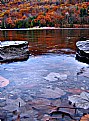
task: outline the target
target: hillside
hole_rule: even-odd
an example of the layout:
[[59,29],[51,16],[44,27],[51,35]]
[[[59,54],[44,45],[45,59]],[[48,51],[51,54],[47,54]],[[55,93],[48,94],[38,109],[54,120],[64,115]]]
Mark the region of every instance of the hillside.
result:
[[84,27],[88,27],[89,21],[89,2],[82,2],[74,0],[73,1],[69,0],[66,0],[65,4],[63,0],[59,1],[52,0],[48,1],[38,0],[31,1],[27,0],[22,1],[20,0],[14,0],[6,1],[2,0],[0,4],[0,27],[3,28],[30,28],[36,26],[42,27],[46,26],[59,27],[77,27],[81,26]]

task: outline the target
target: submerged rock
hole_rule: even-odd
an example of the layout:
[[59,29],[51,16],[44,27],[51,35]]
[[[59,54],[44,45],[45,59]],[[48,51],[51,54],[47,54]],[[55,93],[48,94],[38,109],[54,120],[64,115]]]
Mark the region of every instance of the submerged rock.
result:
[[0,121],[7,121],[7,117],[6,119],[7,114],[4,112],[0,110]]
[[3,109],[11,112],[16,111],[18,111],[21,106],[25,106],[27,104],[20,98],[15,99],[17,100],[7,99],[6,101],[6,105],[7,106],[3,107]]
[[67,79],[67,74],[63,73],[58,73],[53,72],[49,73],[46,77],[43,78],[49,81],[57,81],[58,79],[65,80]]
[[45,88],[41,90],[43,94],[41,95],[42,97],[50,99],[50,98],[53,99],[59,98],[67,93],[61,89],[56,87],[54,90],[49,88],[50,89]]
[[28,43],[27,41],[3,41],[5,42],[1,42],[0,45],[0,62],[8,62],[13,61],[24,60],[28,59],[29,56]]
[[75,106],[81,108],[85,109],[89,109],[89,100],[88,96],[89,98],[89,93],[85,92],[83,92],[79,95],[73,95],[68,97],[68,100],[72,102],[72,104],[75,104]]

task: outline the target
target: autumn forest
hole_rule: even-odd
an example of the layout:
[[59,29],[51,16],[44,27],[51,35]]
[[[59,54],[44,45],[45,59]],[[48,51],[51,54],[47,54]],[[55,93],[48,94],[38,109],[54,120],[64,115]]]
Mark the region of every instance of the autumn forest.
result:
[[89,21],[89,2],[85,1],[75,1],[77,0],[71,1],[73,0],[69,1],[68,0],[64,2],[63,0],[53,1],[44,1],[38,0],[40,1],[34,0],[35,1],[21,0],[13,0],[6,1],[2,0],[0,3],[0,28],[4,29],[17,28],[24,28],[41,27],[74,27],[78,28],[79,27],[88,27]]

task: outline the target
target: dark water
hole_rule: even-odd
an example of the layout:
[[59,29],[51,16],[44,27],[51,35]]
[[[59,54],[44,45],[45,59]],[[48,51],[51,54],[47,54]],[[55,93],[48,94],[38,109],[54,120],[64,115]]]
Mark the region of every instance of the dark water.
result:
[[76,48],[75,44],[81,36],[89,38],[89,29],[61,29],[59,30],[35,30],[25,31],[21,30],[17,31],[0,31],[0,39],[1,41],[8,40],[10,41],[15,40],[25,40],[29,42],[29,49],[31,54],[36,55],[37,55],[49,52],[56,53],[64,52],[68,54],[69,53],[74,53],[74,52]]

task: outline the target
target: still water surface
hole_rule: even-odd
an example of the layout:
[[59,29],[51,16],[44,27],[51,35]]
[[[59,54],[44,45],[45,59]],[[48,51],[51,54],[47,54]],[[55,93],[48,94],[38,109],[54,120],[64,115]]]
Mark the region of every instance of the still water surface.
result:
[[[50,101],[50,105],[52,104],[56,105],[51,101],[59,101],[60,103],[60,98],[63,94],[65,97],[72,93],[76,94],[79,91],[88,90],[89,93],[89,78],[85,77],[81,74],[81,70],[86,70],[88,66],[89,65],[81,62],[79,62],[75,59],[76,47],[75,45],[79,38],[82,36],[89,38],[89,29],[83,29],[79,30],[75,29],[71,30],[65,29],[67,30],[48,30],[20,31],[0,31],[0,40],[3,41],[7,40],[11,41],[16,40],[26,40],[29,42],[29,46],[30,54],[29,58],[27,61],[19,62],[15,62],[7,64],[1,64],[0,67],[0,75],[5,78],[9,80],[9,84],[3,88],[0,88],[0,98],[5,99],[3,100],[7,102],[5,104],[0,102],[1,108],[0,107],[1,111],[3,109],[8,110],[7,113],[8,120],[6,121],[10,121],[14,115],[9,113],[9,111],[14,110],[13,104],[17,101],[14,100],[19,100],[19,98],[25,102],[26,103],[31,102],[31,104],[28,109],[32,111],[33,111],[32,116],[28,117],[28,121],[30,121],[32,117],[32,121],[38,120],[36,121],[38,121],[44,118],[40,116],[40,119],[37,119],[39,112],[39,110],[36,115],[35,112],[31,107],[31,105],[34,106],[34,101],[35,103],[35,107],[38,106],[37,100],[40,100],[44,102]],[[28,114],[27,110],[24,108],[22,113],[26,113]],[[41,105],[40,108],[42,108],[43,112],[41,112],[43,117],[44,116],[44,111]],[[8,102],[8,99],[11,99],[12,103],[10,101],[10,105]],[[46,103],[44,103],[44,105],[47,111],[47,108]],[[1,85],[4,82],[0,82]],[[71,121],[71,118],[67,120]]]
[[[22,78],[23,82],[19,82],[20,84],[23,83],[23,84],[26,82],[24,82],[24,78],[27,78],[26,83],[32,82],[35,83],[39,82],[42,80],[43,76],[48,74],[51,72],[60,72],[60,71],[64,73],[64,70],[72,72],[72,75],[69,77],[73,79],[72,81],[73,81],[76,75],[80,70],[78,70],[82,68],[83,67],[89,66],[87,64],[80,62],[79,62],[75,59],[76,55],[76,41],[78,41],[81,36],[88,38],[89,38],[89,29],[61,29],[57,30],[37,30],[25,31],[21,30],[15,31],[0,31],[1,38],[1,41],[10,40],[8,41],[21,40],[25,40],[29,42],[29,47],[30,55],[28,60],[24,62],[17,62],[9,64],[6,64],[0,65],[0,75],[1,75],[9,79],[10,80],[14,80],[13,82],[17,81],[16,82],[15,84],[18,85],[18,83],[17,79],[16,81],[15,78],[19,77],[20,81]],[[5,71],[9,69],[12,70],[10,73],[7,73],[7,71]],[[13,74],[14,69],[14,65],[16,70]],[[6,69],[6,70],[4,69],[5,67]],[[14,79],[13,76],[12,75],[14,75]],[[30,82],[29,80],[30,77]],[[22,65],[24,66],[21,66]],[[22,73],[19,73],[20,72]],[[76,86],[76,83],[75,84]]]
[[75,51],[76,47],[75,46],[76,41],[78,41],[78,40],[81,36],[89,38],[89,29],[60,29],[58,30],[36,30],[24,31],[20,30],[18,31],[0,31],[0,39],[1,41],[8,40],[10,41],[15,40],[25,40],[29,42],[29,49],[31,54],[36,55],[37,55],[49,52],[61,53],[60,52],[60,49],[62,49],[61,51],[64,52],[64,50],[67,54],[69,51],[69,49],[73,51]]

